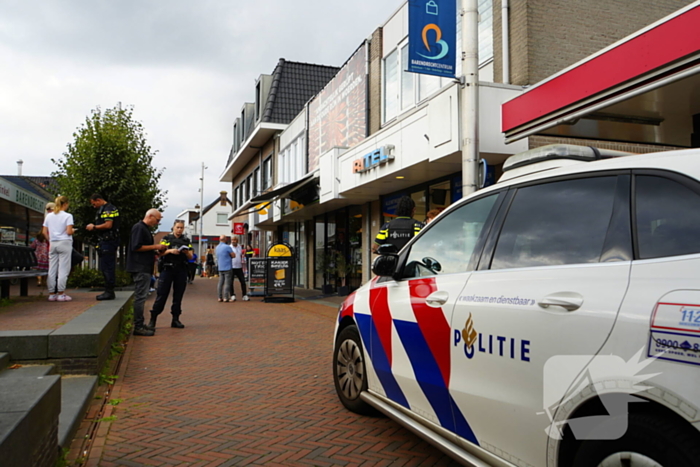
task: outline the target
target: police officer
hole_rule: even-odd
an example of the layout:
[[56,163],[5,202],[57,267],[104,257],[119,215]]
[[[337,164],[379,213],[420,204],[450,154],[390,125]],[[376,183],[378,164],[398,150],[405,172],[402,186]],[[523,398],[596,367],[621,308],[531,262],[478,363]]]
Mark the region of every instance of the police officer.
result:
[[396,211],[397,217],[391,221],[382,226],[375,240],[373,251],[375,254],[380,245],[387,244],[392,244],[399,250],[422,229],[423,225],[422,223],[412,218],[415,212],[415,202],[408,196],[403,196],[399,201]]
[[95,223],[86,225],[87,231],[97,231],[99,241],[98,245],[99,265],[105,281],[105,291],[96,297],[97,300],[111,300],[115,298],[114,290],[116,279],[116,260],[117,250],[119,246],[119,231],[120,219],[118,209],[112,204],[108,202],[99,194],[93,194],[90,199],[91,205],[98,210],[96,216]]
[[184,221],[177,219],[174,224],[172,233],[164,237],[161,244],[166,246],[166,250],[160,253],[159,261],[161,270],[156,300],[151,311],[151,317],[148,327],[155,329],[157,317],[164,309],[172,285],[173,288],[173,297],[171,307],[172,320],[171,327],[176,328],[184,328],[184,325],[180,322],[179,317],[182,313],[181,306],[182,299],[187,285],[188,275],[188,263],[193,256],[191,241],[184,235]]

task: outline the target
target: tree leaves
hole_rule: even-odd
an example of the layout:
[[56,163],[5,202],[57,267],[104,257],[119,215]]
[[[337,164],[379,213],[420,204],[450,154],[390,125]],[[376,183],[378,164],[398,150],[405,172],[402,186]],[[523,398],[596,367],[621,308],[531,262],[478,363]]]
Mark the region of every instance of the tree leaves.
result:
[[95,233],[85,231],[84,226],[94,221],[96,212],[89,202],[90,196],[97,192],[118,208],[121,221],[120,236],[122,245],[127,245],[130,234],[131,226],[143,218],[145,212],[150,208],[164,209],[167,193],[158,187],[164,169],[156,169],[152,164],[155,153],[146,140],[143,125],[133,119],[133,107],[122,108],[120,104],[114,108],[103,111],[97,106],[73,135],[74,141],[67,144],[67,150],[60,159],[51,161],[59,168],[51,175],[56,178],[61,194],[67,196],[71,203],[70,210],[74,217],[75,225],[79,230],[76,235],[83,240],[95,244],[97,239]]

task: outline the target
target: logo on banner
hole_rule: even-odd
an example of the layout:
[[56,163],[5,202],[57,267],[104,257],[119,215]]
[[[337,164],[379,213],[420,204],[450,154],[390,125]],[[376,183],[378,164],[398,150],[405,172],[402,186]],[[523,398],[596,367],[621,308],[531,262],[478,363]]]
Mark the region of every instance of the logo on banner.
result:
[[449,51],[449,46],[442,38],[442,31],[438,25],[434,24],[427,24],[422,31],[422,37],[423,43],[428,52],[432,52],[429,40],[429,31],[435,31],[435,44],[440,47],[440,52],[435,55],[426,55],[418,52],[418,55],[431,60],[438,60],[444,58]]
[[234,223],[233,228],[233,233],[236,235],[241,235],[245,234],[244,227],[244,223]]
[[456,60],[456,2],[452,0],[409,0],[409,54],[407,71],[417,73],[448,77],[453,78],[455,74]]

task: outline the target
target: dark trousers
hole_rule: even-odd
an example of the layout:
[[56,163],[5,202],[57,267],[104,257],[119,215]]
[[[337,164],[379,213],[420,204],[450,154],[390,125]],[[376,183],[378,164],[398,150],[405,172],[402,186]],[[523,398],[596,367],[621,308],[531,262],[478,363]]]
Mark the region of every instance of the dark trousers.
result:
[[114,240],[109,241],[101,241],[98,246],[98,252],[100,260],[99,262],[100,270],[104,276],[105,284],[107,290],[113,290],[116,282],[116,258],[118,246],[118,241]]
[[192,262],[188,264],[188,278],[189,282],[193,282],[196,272],[197,268],[197,264]]
[[247,295],[247,293],[244,274],[242,268],[233,268],[231,275],[231,288],[230,286],[232,296],[235,296],[234,281],[235,278],[238,278],[239,282],[240,282],[243,296]]
[[172,286],[173,290],[173,295],[171,307],[171,313],[175,319],[182,313],[181,305],[182,299],[187,285],[188,273],[187,267],[185,265],[176,267],[165,267],[162,271],[160,275],[157,291],[157,297],[151,311],[151,317],[156,317],[163,312],[166,303]]
[[133,304],[134,312],[134,324],[135,328],[139,328],[143,326],[144,322],[144,308],[145,302],[148,296],[152,275],[149,273],[140,272],[138,273],[131,273],[134,280],[134,300]]

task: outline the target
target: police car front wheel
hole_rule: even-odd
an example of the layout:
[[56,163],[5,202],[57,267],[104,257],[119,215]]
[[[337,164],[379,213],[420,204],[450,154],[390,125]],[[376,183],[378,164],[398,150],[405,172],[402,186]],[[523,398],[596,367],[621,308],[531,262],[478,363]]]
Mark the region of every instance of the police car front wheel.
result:
[[360,398],[360,393],[367,390],[367,378],[364,354],[358,330],[355,325],[350,325],[342,330],[338,336],[334,352],[333,365],[333,372],[335,387],[339,398],[344,406],[353,412],[366,415],[375,413],[374,409]]
[[650,467],[655,466],[672,467],[677,466],[700,467],[700,445],[697,432],[691,428],[681,425],[665,418],[661,418],[646,414],[629,414],[627,431],[622,437],[616,440],[602,441],[583,441],[576,454],[573,467]]

